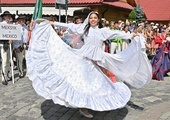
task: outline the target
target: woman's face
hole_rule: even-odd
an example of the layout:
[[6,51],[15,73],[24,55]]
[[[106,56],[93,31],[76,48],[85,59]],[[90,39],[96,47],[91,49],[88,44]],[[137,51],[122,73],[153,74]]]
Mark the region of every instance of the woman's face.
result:
[[113,29],[114,27],[114,22],[111,22],[110,25],[110,29]]
[[19,19],[18,22],[20,25],[24,25],[26,21],[25,19]]
[[91,25],[92,27],[98,25],[99,21],[99,20],[98,16],[94,13],[92,13],[89,18],[90,27]]
[[165,33],[168,34],[169,33],[169,29],[167,28],[166,27]]
[[124,30],[127,32],[129,30],[129,26],[126,26]]
[[83,22],[82,21],[81,19],[77,19],[75,22],[77,23],[75,24],[79,24]]

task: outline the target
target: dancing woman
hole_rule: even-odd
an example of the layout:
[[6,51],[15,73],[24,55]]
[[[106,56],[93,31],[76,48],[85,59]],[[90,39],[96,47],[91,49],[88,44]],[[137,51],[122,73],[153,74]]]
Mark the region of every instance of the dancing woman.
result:
[[170,48],[170,37],[168,37],[169,32],[170,30],[167,28],[166,28],[163,33],[158,36],[157,37],[155,41],[159,46],[158,51],[157,49],[156,54],[153,58],[151,62],[152,68],[152,78],[156,80],[160,81],[164,80],[164,75],[165,77],[170,70],[170,50],[169,52]]
[[[71,23],[70,24],[55,22],[50,23],[57,26],[65,27],[71,33],[75,33],[84,39],[84,45],[79,49],[74,49],[64,43],[57,35],[52,28],[49,21],[44,21],[39,24],[35,25],[32,36],[28,54],[27,55],[27,62],[29,74],[29,77],[32,82],[34,88],[37,93],[47,99],[52,99],[54,103],[66,106],[67,107],[80,108],[80,113],[86,117],[90,118],[94,117],[88,111],[88,109],[99,111],[105,111],[112,110],[124,107],[130,99],[131,94],[130,90],[126,84],[136,88],[140,88],[150,81],[152,73],[150,64],[148,61],[145,51],[144,38],[140,35],[136,37],[136,35],[127,34],[119,31],[113,31],[107,28],[98,28],[99,16],[97,12],[91,12],[88,16],[84,23],[78,25]],[[133,39],[128,48],[118,54],[113,54],[105,53],[102,49],[102,42],[107,39],[112,39],[118,37],[128,39]],[[101,71],[100,67],[104,68],[114,73],[118,80],[115,84]]]

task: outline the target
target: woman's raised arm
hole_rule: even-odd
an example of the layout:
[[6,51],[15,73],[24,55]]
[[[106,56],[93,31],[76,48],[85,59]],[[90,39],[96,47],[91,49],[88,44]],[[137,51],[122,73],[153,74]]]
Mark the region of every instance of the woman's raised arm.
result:
[[107,28],[100,29],[102,30],[102,35],[104,38],[105,39],[111,39],[118,38],[127,39],[131,39],[135,37],[136,36],[138,35],[136,34],[124,33],[124,32],[117,30],[111,30]]
[[65,27],[69,33],[75,33],[79,35],[82,35],[83,34],[85,25],[83,24],[76,24],[72,23],[66,24],[68,23],[55,22],[51,22],[52,25],[61,27]]

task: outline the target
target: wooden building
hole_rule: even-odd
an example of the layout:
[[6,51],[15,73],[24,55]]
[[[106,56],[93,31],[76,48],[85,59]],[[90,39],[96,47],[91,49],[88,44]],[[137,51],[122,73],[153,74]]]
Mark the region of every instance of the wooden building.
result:
[[[83,7],[83,9],[77,10],[75,9],[73,16],[76,15],[85,17],[90,11],[94,11],[94,10],[99,12],[101,18],[106,18],[106,20],[113,20],[115,21],[120,19],[123,20],[127,19],[130,12],[133,8],[130,4],[128,4],[127,0],[69,0],[68,6],[70,7],[68,8],[79,7]],[[28,7],[34,7],[35,3],[36,0],[24,0],[26,1],[20,0],[1,0],[0,3],[2,7],[8,7],[8,9],[14,7],[16,8],[16,11],[20,8],[20,11],[18,10],[19,14],[24,14],[24,11],[28,11],[26,10],[30,8]],[[56,0],[41,0],[43,1],[44,13],[51,15],[50,14],[50,13],[54,13]],[[54,9],[48,9],[48,12],[46,8],[44,7],[50,7]],[[33,13],[33,9],[30,13],[31,14]],[[58,14],[57,10],[56,9],[56,14]],[[23,7],[23,11],[22,9]]]

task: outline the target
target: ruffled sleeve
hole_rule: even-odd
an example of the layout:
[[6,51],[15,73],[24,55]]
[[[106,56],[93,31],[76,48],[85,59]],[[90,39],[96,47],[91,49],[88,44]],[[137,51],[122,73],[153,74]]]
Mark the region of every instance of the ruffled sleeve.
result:
[[54,25],[57,26],[63,27],[67,28],[67,31],[72,34],[74,33],[80,35],[82,35],[83,34],[85,25],[83,24],[78,24],[70,23],[68,24],[66,23],[54,22]]
[[110,39],[118,38],[127,39],[132,39],[132,37],[133,35],[129,33],[125,33],[121,31],[115,30],[111,30],[107,28],[103,28],[101,29],[102,33],[103,40]]

